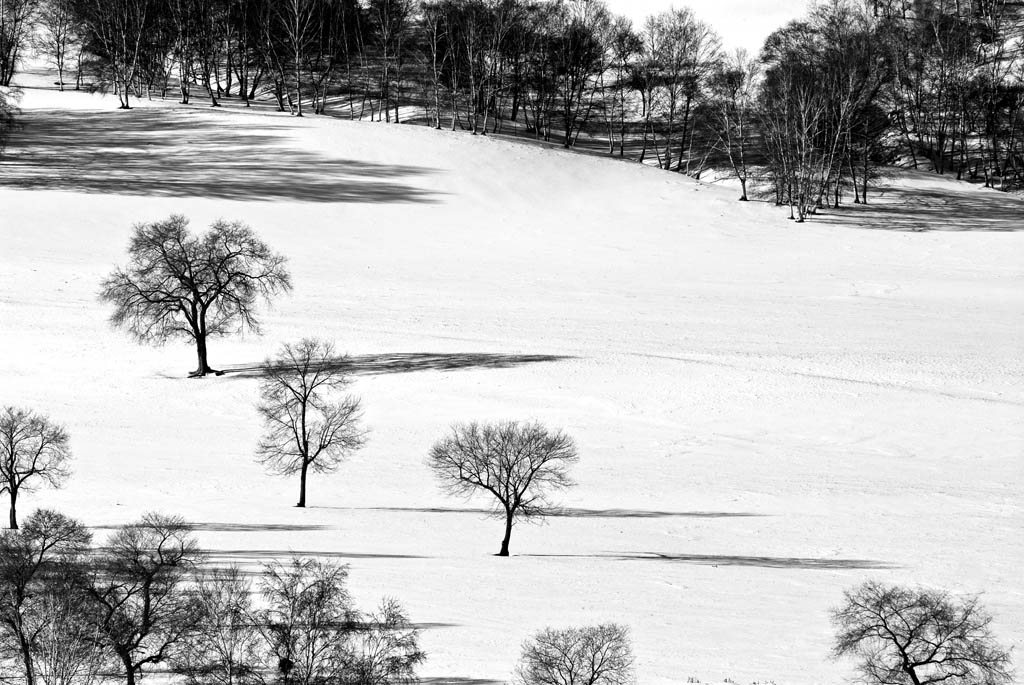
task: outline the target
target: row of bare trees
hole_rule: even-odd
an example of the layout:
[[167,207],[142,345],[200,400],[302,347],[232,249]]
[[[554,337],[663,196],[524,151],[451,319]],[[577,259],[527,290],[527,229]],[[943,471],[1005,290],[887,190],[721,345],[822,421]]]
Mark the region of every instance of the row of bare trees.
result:
[[[240,685],[337,683],[341,685],[380,685],[415,682],[415,669],[426,658],[419,646],[419,633],[395,599],[384,599],[376,611],[358,612],[346,588],[348,567],[306,557],[265,564],[257,573],[211,565],[184,520],[152,513],[115,531],[101,548],[92,546],[92,534],[84,525],[56,511],[36,510],[21,529],[0,532],[0,663],[6,681],[45,685],[95,685],[115,679],[131,685],[158,667],[177,675],[188,685]],[[880,685],[949,683],[998,685],[1012,681],[1010,654],[993,636],[992,617],[974,596],[958,597],[937,590],[904,588],[871,581],[846,592],[844,604],[831,613],[836,632],[834,656],[856,658],[864,681]],[[514,680],[518,685],[558,685],[579,682],[597,685],[625,685],[633,682],[633,657],[627,628],[616,623],[582,628],[544,629],[525,642]]]
[[384,599],[376,611],[358,611],[346,589],[347,567],[307,557],[269,563],[256,572],[212,565],[183,519],[151,513],[115,531],[101,548],[92,545],[92,533],[81,523],[53,510],[34,511],[21,529],[0,532],[0,669],[8,681],[36,685],[97,685],[114,679],[132,685],[155,669],[177,673],[187,685],[256,685],[271,682],[293,685],[324,683],[379,685],[413,682],[415,669],[426,658],[419,646],[419,633],[395,599]]
[[848,193],[862,203],[876,166],[897,160],[983,181],[1006,190],[1024,184],[1024,8],[1012,1],[902,0],[819,0],[806,17],[774,32],[758,57],[723,53],[718,35],[685,7],[650,16],[640,27],[610,12],[600,0],[370,0],[102,0],[4,0],[5,15],[16,19],[0,23],[0,76],[13,74],[33,22],[40,24],[41,46],[63,75],[73,62],[77,84],[85,68],[91,80],[111,85],[126,108],[133,96],[180,90],[181,102],[189,102],[196,87],[216,106],[227,96],[249,103],[263,96],[274,98],[280,110],[300,115],[308,111],[394,122],[415,121],[474,132],[522,133],[569,147],[582,144],[697,177],[714,167],[731,170],[742,184],[767,181],[779,203],[789,204],[800,219]]

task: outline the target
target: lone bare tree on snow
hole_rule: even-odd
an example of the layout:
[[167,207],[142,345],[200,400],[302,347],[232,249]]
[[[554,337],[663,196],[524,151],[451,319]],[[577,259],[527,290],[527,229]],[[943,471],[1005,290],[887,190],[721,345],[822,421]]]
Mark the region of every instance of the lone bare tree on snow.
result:
[[869,581],[845,593],[845,604],[832,612],[832,620],[837,630],[834,651],[835,657],[854,656],[859,658],[859,668],[865,682],[880,685],[1000,685],[1011,681],[1009,652],[997,643],[990,629],[992,618],[981,606],[977,597],[954,598],[944,592],[925,589],[910,589]]
[[538,423],[503,422],[495,424],[458,424],[453,426],[451,434],[434,445],[428,458],[428,464],[450,493],[467,497],[480,490],[486,491],[494,498],[493,515],[505,519],[505,531],[498,556],[508,556],[512,527],[518,519],[542,516],[550,509],[548,495],[551,490],[562,489],[573,484],[568,475],[568,468],[578,460],[575,444],[570,437],[559,431],[551,432]]
[[626,685],[633,682],[633,656],[627,627],[617,624],[606,624],[580,628],[554,629],[546,628],[524,643],[520,662],[517,668],[514,683],[518,685],[562,685],[569,683],[584,685]]
[[23,491],[31,491],[37,483],[59,488],[70,474],[66,464],[71,455],[68,435],[64,428],[52,422],[45,416],[23,408],[5,407],[0,414],[0,494],[8,494],[10,499],[9,524],[10,529],[18,529],[16,508],[19,495]]
[[300,474],[300,494],[297,507],[306,507],[307,472],[326,473],[334,471],[346,457],[365,443],[365,432],[359,427],[360,399],[350,395],[333,402],[330,395],[346,387],[351,382],[345,370],[346,358],[335,357],[333,345],[324,341],[305,339],[296,344],[284,344],[277,358],[266,362],[266,378],[261,385],[261,399],[258,409],[264,420],[265,432],[258,446],[257,459],[270,470],[281,475]]
[[100,298],[114,305],[111,323],[126,330],[142,343],[161,344],[172,338],[188,338],[196,343],[198,366],[191,376],[198,377],[217,372],[208,365],[207,338],[248,330],[259,333],[259,322],[254,311],[258,299],[269,301],[272,296],[291,289],[290,275],[285,267],[286,260],[261,241],[249,227],[239,222],[216,221],[205,235],[194,235],[188,229],[188,221],[183,215],[173,215],[166,220],[136,225],[129,246],[130,264],[116,270],[103,282]]

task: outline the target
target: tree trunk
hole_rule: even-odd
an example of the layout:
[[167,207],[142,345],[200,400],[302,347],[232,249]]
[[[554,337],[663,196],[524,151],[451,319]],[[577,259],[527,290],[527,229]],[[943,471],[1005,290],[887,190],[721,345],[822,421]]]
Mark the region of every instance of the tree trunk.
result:
[[205,334],[200,334],[196,336],[198,364],[196,371],[191,374],[194,377],[201,377],[211,373],[217,372],[209,366],[208,361],[207,343]]
[[296,98],[297,102],[296,113],[297,117],[303,117],[302,104],[301,81],[301,70],[299,66],[300,55],[297,52],[296,57],[296,66],[295,70],[296,84]]
[[308,467],[308,463],[304,458],[300,473],[300,493],[299,500],[296,507],[305,508],[306,506],[306,488]]
[[505,531],[500,550],[497,556],[505,557],[509,556],[509,545],[513,524],[513,516],[511,512],[506,512],[506,516]]
[[26,637],[23,632],[23,628],[19,629],[20,634],[19,639],[25,671],[26,685],[35,685],[35,675],[31,649]]
[[915,667],[906,662],[906,658],[904,656],[904,664],[901,669],[908,675],[913,685],[921,685],[920,679],[917,674]]
[[10,493],[9,527],[13,530],[18,529],[16,510],[17,490],[16,488],[11,488]]
[[125,668],[126,685],[135,685],[136,681],[136,674],[132,664],[130,658],[124,656],[120,658]]

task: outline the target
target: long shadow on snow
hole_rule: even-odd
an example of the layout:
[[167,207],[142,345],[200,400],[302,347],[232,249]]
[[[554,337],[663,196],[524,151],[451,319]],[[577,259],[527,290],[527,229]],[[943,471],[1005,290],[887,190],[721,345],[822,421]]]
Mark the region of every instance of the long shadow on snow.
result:
[[[225,563],[237,564],[260,563],[268,561],[285,560],[295,557],[304,558],[345,559],[426,559],[431,557],[407,554],[365,553],[339,551],[276,549],[234,549],[228,550],[212,548],[204,548],[203,553],[207,562],[215,566]],[[110,552],[112,548],[105,546],[93,547],[92,554],[100,554]]]
[[[186,522],[185,526],[191,531],[214,532],[237,532],[241,533],[262,532],[293,532],[331,530],[332,526],[317,524],[256,524],[213,522]],[[95,525],[88,527],[94,530],[118,530],[124,527],[123,525]]]
[[603,559],[627,561],[652,561],[686,563],[701,565],[817,570],[880,569],[889,569],[897,567],[889,563],[875,560],[818,558],[773,557],[721,555],[638,553],[613,553],[597,555],[549,554],[527,554],[521,556],[540,557]]
[[256,524],[213,522],[188,522],[188,526],[192,531],[251,533],[258,532],[295,532],[332,530],[332,526],[316,524]]
[[206,551],[207,556],[213,563],[228,561],[235,563],[248,563],[288,559],[294,557],[305,558],[309,557],[339,559],[420,559],[429,558],[419,555],[367,553],[288,550],[258,549],[224,550],[211,549]]
[[289,127],[272,118],[254,118],[254,125],[264,127],[264,131],[242,130],[189,110],[156,109],[102,112],[34,111],[22,119],[23,127],[12,136],[0,166],[0,186],[113,194],[173,197],[194,197],[254,201],[284,200],[332,203],[437,203],[437,193],[399,181],[437,172],[431,168],[403,165],[388,165],[338,158],[288,147],[288,139],[265,129],[283,130]]
[[[446,371],[464,369],[504,369],[528,364],[556,362],[573,358],[569,356],[472,353],[395,353],[396,354],[361,355],[339,358],[323,365],[324,369],[337,369],[360,375],[375,375],[424,371]],[[263,377],[267,372],[264,364],[245,364],[223,366],[223,372],[230,377],[243,378]]]
[[945,191],[894,187],[885,189],[882,199],[870,199],[867,205],[846,205],[839,209],[827,209],[813,218],[814,222],[870,229],[915,232],[928,231],[967,232],[1006,232],[1024,230],[1024,200],[1004,192],[974,188]]
[[[768,516],[765,514],[739,512],[724,512],[702,511],[681,512],[629,509],[598,509],[560,508],[546,513],[547,517],[564,518],[637,518],[644,519],[680,517],[685,518],[740,518]],[[377,511],[421,513],[489,515],[492,510],[481,508],[414,507],[344,507],[339,509],[354,511]]]

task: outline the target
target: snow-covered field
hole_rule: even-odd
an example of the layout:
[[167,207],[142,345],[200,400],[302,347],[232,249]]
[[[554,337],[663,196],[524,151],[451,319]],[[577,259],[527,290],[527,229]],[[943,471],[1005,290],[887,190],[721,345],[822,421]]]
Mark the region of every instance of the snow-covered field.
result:
[[[510,677],[522,640],[540,628],[617,621],[631,626],[641,685],[701,681],[836,683],[850,674],[850,664],[831,661],[829,612],[845,589],[867,578],[984,593],[999,637],[1022,653],[1024,635],[1024,201],[929,176],[906,175],[884,199],[898,203],[797,226],[768,203],[735,203],[735,192],[632,164],[421,128],[163,104],[118,112],[111,98],[28,88],[22,103],[25,125],[0,167],[0,403],[41,408],[70,429],[76,470],[66,489],[29,494],[21,507],[52,506],[100,527],[121,524],[153,509],[198,521],[201,541],[217,558],[249,563],[295,552],[328,554],[351,564],[351,586],[360,606],[386,594],[398,597],[422,625],[431,682],[488,683]],[[312,480],[309,510],[293,509],[298,483],[267,476],[255,462],[257,380],[237,375],[186,381],[195,359],[188,345],[142,348],[107,326],[107,309],[95,300],[100,279],[125,257],[131,224],[184,212],[200,230],[219,217],[244,220],[289,259],[296,289],[266,313],[263,337],[217,340],[210,349],[214,367],[262,361],[281,341],[316,335],[334,340],[368,367],[352,387],[364,400],[371,442],[336,474]],[[479,513],[485,502],[451,500],[438,491],[423,458],[453,420],[535,418],[575,436],[582,457],[562,515],[514,532],[511,559],[495,558],[502,526]]]

